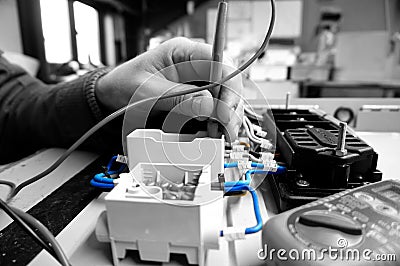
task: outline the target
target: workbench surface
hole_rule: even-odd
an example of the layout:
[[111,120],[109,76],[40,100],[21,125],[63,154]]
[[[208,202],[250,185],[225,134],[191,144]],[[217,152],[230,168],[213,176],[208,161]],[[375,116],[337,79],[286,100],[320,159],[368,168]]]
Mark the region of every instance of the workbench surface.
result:
[[[42,220],[47,218],[49,229],[57,235],[57,239],[71,260],[72,265],[112,265],[111,251],[108,243],[100,243],[95,239],[94,230],[98,217],[105,208],[103,199],[105,194],[89,187],[88,181],[103,162],[97,155],[85,152],[76,152],[55,172],[24,190],[13,200],[11,204],[26,211],[30,209],[30,213]],[[207,255],[206,265],[255,265],[260,262],[257,258],[257,252],[261,245],[261,234],[248,235],[246,239],[228,243],[222,238],[220,242],[220,250],[210,250]],[[381,133],[359,132],[360,137],[373,147],[379,155],[378,164],[378,169],[383,172],[383,179],[392,179],[399,178],[400,166],[400,133]],[[27,255],[20,252],[25,249],[20,249],[17,257],[3,243],[11,243],[18,248],[19,242],[34,243],[26,236],[9,234],[7,242],[3,242],[3,233],[14,232],[16,226],[12,224],[6,227],[11,222],[11,218],[0,212],[0,228],[5,228],[0,233],[1,248],[0,257],[0,263],[12,261],[15,265],[24,264],[33,258],[30,265],[56,265],[55,261],[47,252],[42,251],[35,257],[40,248],[26,248]],[[0,179],[12,180],[18,183],[42,170],[57,158],[64,151],[60,149],[50,149],[37,154],[27,159],[5,167],[0,167]],[[232,220],[233,224],[245,226],[253,221],[252,204],[251,197],[242,197],[239,201],[235,198],[231,198],[228,203],[230,210],[228,219]],[[158,263],[141,262],[136,251],[128,252],[128,257],[120,261],[120,265],[186,265],[186,260],[184,256],[176,255],[171,256],[171,262],[162,264]],[[270,207],[268,187],[264,191],[258,191],[260,197],[266,201],[260,202],[264,222],[274,214]],[[3,199],[7,193],[8,188],[0,186],[0,195]],[[246,220],[246,216],[252,219]]]

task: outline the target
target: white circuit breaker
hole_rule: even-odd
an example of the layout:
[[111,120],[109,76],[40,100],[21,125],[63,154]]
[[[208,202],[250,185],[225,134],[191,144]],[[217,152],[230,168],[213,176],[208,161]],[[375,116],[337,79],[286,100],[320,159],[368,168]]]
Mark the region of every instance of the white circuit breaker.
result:
[[219,180],[217,175],[224,172],[224,139],[201,138],[201,134],[194,135],[168,134],[158,130],[138,129],[127,136],[127,143],[130,173],[121,175],[118,185],[105,197],[106,205],[106,211],[100,216],[96,228],[96,235],[99,241],[110,242],[114,265],[119,265],[119,260],[124,258],[127,250],[138,250],[141,260],[168,262],[172,253],[185,254],[189,263],[194,264],[204,265],[206,250],[211,249],[219,249],[220,230],[223,226],[223,191],[217,190],[212,190],[211,183]]

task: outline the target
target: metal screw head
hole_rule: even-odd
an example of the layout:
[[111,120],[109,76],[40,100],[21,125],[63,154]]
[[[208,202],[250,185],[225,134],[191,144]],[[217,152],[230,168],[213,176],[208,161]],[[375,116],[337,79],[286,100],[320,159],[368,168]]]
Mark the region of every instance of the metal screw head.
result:
[[296,185],[300,187],[306,187],[310,186],[310,183],[307,181],[302,179],[298,179],[296,182]]

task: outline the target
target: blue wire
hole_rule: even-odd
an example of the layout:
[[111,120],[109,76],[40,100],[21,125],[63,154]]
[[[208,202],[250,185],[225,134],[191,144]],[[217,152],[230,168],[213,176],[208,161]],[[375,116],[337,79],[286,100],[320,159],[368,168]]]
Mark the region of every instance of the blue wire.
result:
[[[246,190],[250,192],[252,196],[253,202],[254,211],[257,222],[256,226],[250,227],[245,229],[245,234],[251,234],[259,232],[262,228],[262,219],[259,206],[257,193],[256,192],[252,187],[248,186],[234,186],[228,191],[241,191]],[[225,234],[223,234],[223,230],[220,231],[220,235],[221,237]]]
[[96,174],[90,182],[91,185],[95,187],[102,188],[113,188],[114,186],[114,181],[115,179],[107,177],[106,174],[111,175],[119,174],[120,173],[125,169],[125,165],[123,163],[121,166],[118,170],[111,170],[112,166],[116,162],[117,156],[113,156],[110,160],[106,168],[106,173],[103,173]]
[[246,185],[250,185],[251,179],[251,175],[254,174],[281,174],[285,172],[286,171],[286,167],[282,166],[278,166],[276,172],[260,170],[255,169],[249,170],[246,172],[245,177],[246,180],[244,181],[241,180],[237,181],[228,181],[224,183],[224,186],[227,187],[233,187],[237,185],[245,186]]
[[256,217],[257,223],[255,226],[248,228],[245,229],[245,234],[252,234],[258,232],[262,229],[262,217],[261,217],[257,194],[254,189],[250,189],[252,190],[249,190],[251,194],[253,199],[253,203],[255,215]]
[[286,168],[286,167],[278,165],[277,170],[277,171],[272,173],[277,174],[281,174],[285,173],[287,169]]
[[100,174],[96,174],[93,179],[94,181],[102,183],[114,184],[114,179],[105,177],[105,174],[103,173],[98,173]]
[[245,181],[240,180],[238,181],[228,181],[224,183],[225,188],[226,187],[243,186],[250,185],[251,179],[251,175],[254,174],[266,174],[270,172],[261,170],[256,170],[252,169],[254,170],[248,170],[245,175]]
[[252,162],[251,165],[251,167],[260,168],[264,168],[264,164]]
[[113,184],[98,182],[93,179],[90,182],[91,185],[98,188],[109,189],[114,188],[114,184]]
[[[110,160],[107,166],[107,171],[110,172],[112,171],[110,171],[111,169],[114,162],[115,164],[117,157],[118,156],[113,156]],[[115,170],[114,171],[115,173],[119,173],[123,171],[125,167],[125,166],[123,163],[120,168],[121,169]]]
[[234,168],[238,167],[238,162],[235,162],[231,163],[224,163],[224,168]]
[[107,166],[107,170],[110,170],[114,162],[116,161],[117,157],[118,156],[113,156],[110,160]]
[[[234,168],[238,167],[238,162],[234,162],[230,163],[224,163],[224,168]],[[260,163],[258,163],[252,162],[251,165],[251,167],[260,168],[264,168],[264,165]]]
[[[274,172],[270,171],[269,173],[280,174],[284,173],[286,171],[286,167],[278,165],[277,170],[278,171]],[[230,163],[224,163],[224,168],[234,168],[238,167],[238,162],[234,162]],[[258,168],[264,168],[264,164],[252,162],[251,165],[251,167]]]

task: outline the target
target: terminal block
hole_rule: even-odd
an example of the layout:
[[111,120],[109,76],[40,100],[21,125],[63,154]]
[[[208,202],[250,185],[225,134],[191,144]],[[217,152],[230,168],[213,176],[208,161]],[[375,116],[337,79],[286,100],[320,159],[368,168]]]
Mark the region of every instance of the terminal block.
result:
[[198,138],[202,134],[191,135],[167,134],[158,130],[145,130],[141,129],[133,132],[127,137],[129,166],[130,172],[122,175],[117,186],[105,197],[106,211],[100,216],[96,228],[97,239],[102,242],[110,242],[114,265],[118,265],[120,259],[125,258],[127,250],[138,250],[140,258],[145,261],[168,262],[172,253],[185,254],[189,264],[204,265],[206,252],[210,249],[219,249],[219,241],[220,231],[223,226],[224,204],[222,200],[223,191],[212,189],[212,183],[218,182],[218,177],[224,168],[224,139]]

